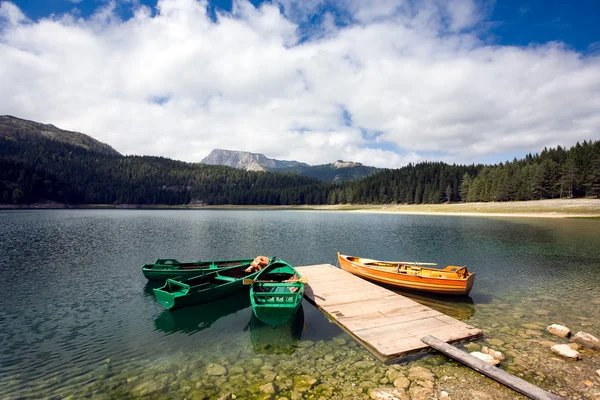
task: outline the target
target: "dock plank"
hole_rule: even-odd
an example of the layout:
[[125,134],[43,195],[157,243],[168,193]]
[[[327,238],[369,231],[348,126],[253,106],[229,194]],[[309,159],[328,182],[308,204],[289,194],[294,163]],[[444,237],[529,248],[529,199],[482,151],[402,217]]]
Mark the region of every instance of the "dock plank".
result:
[[430,347],[419,339],[424,336],[431,335],[449,343],[477,338],[483,335],[482,331],[387,289],[346,272],[329,264],[296,267],[300,274],[308,279],[305,291],[305,297],[314,304],[345,330],[368,348],[381,360],[388,362],[412,353],[425,350]]

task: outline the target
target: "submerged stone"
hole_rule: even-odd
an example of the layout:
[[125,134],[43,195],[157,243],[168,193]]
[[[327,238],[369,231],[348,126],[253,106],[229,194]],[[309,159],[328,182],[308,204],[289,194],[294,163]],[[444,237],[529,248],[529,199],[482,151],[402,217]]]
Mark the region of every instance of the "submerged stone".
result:
[[294,391],[301,392],[305,392],[309,390],[316,384],[318,380],[315,378],[311,376],[307,375],[299,375],[294,377],[294,384],[293,382]]
[[434,380],[435,376],[432,372],[422,367],[421,367],[415,366],[417,367],[413,367],[409,368],[408,373],[408,378],[413,381],[427,381]]
[[399,377],[393,381],[393,386],[397,388],[407,389],[410,385],[410,380],[405,377]]
[[395,388],[381,387],[375,387],[377,388],[372,388],[368,390],[368,394],[371,399],[376,400],[409,400],[410,398],[404,390],[399,389]]
[[498,347],[502,347],[504,345],[504,341],[501,340],[496,338],[489,338],[485,340],[485,341],[491,345]]
[[227,374],[227,370],[224,366],[216,364],[209,364],[206,368],[206,372],[208,375],[215,376],[219,376]]
[[491,349],[486,346],[484,346],[481,351],[481,352],[489,355],[493,357],[494,359],[499,360],[501,361],[506,359],[506,357],[502,352]]
[[492,356],[491,355],[480,352],[471,352],[470,354],[475,357],[491,365],[497,365],[501,362]]
[[277,390],[275,385],[273,383],[269,382],[259,387],[259,391],[262,393],[271,394],[275,394]]
[[132,394],[139,397],[149,395],[164,390],[164,385],[159,382],[155,381],[147,381],[139,384],[134,387],[131,391]]

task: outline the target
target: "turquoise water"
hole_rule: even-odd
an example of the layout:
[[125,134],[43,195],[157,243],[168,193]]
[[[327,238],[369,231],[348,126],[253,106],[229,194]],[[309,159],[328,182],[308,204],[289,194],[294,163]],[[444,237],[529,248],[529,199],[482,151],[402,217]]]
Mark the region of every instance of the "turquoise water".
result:
[[[600,366],[600,353],[582,349],[583,360],[570,362],[553,356],[546,341],[565,342],[542,331],[549,323],[559,323],[600,336],[600,221],[573,219],[557,220],[450,217],[306,211],[204,210],[0,210],[1,295],[0,322],[0,398],[220,398],[285,397],[364,398],[372,387],[397,387],[416,399],[420,394],[438,395],[445,390],[453,399],[472,398],[476,392],[496,398],[514,398],[516,394],[439,355],[415,356],[391,367],[381,364],[306,301],[300,314],[287,325],[273,330],[252,320],[247,293],[216,303],[169,312],[163,310],[139,269],[141,265],[160,257],[184,260],[242,258],[273,254],[295,265],[336,263],[336,252],[380,259],[425,261],[468,266],[477,276],[471,297],[455,299],[439,298],[411,294],[416,300],[485,330],[486,336],[470,348],[486,345],[502,350],[508,357],[501,367],[547,389],[575,398],[591,398],[600,391],[600,381],[594,371]],[[405,389],[397,377],[403,375],[410,384]]]

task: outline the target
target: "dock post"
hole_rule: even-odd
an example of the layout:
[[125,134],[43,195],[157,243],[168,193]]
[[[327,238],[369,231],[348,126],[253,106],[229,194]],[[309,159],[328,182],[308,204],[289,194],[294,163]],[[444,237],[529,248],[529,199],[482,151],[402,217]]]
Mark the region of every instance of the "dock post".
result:
[[421,341],[438,351],[491,378],[532,399],[537,400],[558,400],[563,398],[546,391],[530,383],[471,355],[430,335],[421,338]]

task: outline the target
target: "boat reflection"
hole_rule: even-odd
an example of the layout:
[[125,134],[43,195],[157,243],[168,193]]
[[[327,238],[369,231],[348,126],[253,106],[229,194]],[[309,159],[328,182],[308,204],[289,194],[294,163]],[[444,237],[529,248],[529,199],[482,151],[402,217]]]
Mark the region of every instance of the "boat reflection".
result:
[[264,323],[252,313],[250,321],[245,329],[249,329],[254,351],[260,354],[291,354],[295,352],[297,342],[299,341],[305,326],[304,319],[304,310],[301,304],[295,315],[284,324],[274,327]]
[[396,289],[394,292],[411,299],[419,303],[458,320],[464,321],[470,319],[475,313],[475,306],[473,300],[470,296],[464,296],[429,294],[418,293],[409,291],[400,291]]
[[250,302],[247,290],[216,301],[195,306],[182,308],[172,311],[165,310],[154,320],[155,329],[170,334],[176,332],[183,332],[188,334],[192,334],[208,328],[219,319],[226,316],[237,312],[243,309],[250,307]]

